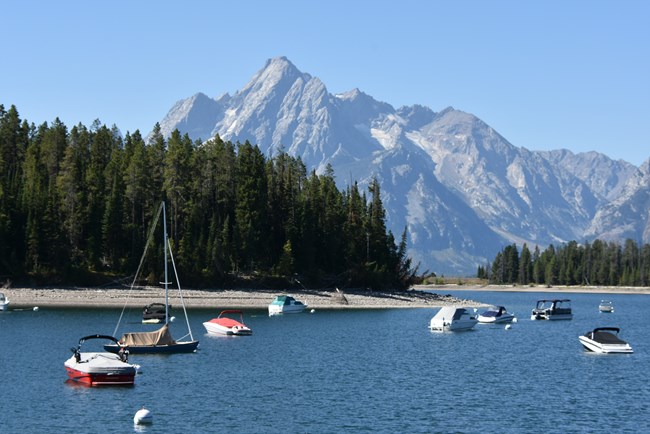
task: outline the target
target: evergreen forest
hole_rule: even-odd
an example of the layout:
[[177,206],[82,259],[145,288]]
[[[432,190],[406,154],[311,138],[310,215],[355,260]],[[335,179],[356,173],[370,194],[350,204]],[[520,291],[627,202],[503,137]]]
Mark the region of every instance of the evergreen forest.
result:
[[[406,230],[398,241],[386,227],[378,180],[373,180],[364,192],[354,182],[342,191],[337,188],[331,166],[320,176],[282,150],[267,158],[256,145],[224,141],[217,137],[200,144],[175,131],[165,139],[157,123],[148,139],[136,131],[122,136],[117,127],[108,128],[97,120],[89,128],[80,123],[70,129],[58,119],[37,126],[21,119],[16,108],[0,106],[0,279],[39,285],[63,284],[88,285],[126,280],[137,270],[154,216],[162,200],[166,203],[168,232],[179,274],[184,285],[207,287],[279,281],[285,283],[301,279],[307,284],[403,290],[413,284],[417,271],[406,254]],[[160,281],[162,258],[148,254],[143,273],[152,284]]]
[[477,276],[494,284],[547,285],[630,286],[650,286],[650,244],[640,245],[630,238],[622,245],[597,239],[583,244],[572,241],[558,247],[551,245],[542,252],[536,245],[532,253],[525,243],[519,252],[515,244],[507,246],[497,254],[491,265],[485,267],[479,266]]

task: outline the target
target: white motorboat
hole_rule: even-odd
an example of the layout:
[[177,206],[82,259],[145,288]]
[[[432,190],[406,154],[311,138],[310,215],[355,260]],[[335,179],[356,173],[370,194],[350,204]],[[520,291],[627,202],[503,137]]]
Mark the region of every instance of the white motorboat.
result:
[[536,306],[532,311],[531,316],[531,320],[570,320],[573,318],[571,306],[571,301],[568,299],[544,299],[542,300],[538,300]]
[[491,306],[485,311],[479,314],[477,319],[479,323],[507,323],[511,322],[515,319],[515,315],[507,311],[504,306]]
[[614,308],[612,302],[607,300],[601,300],[600,304],[599,305],[599,311],[602,312],[608,313],[612,313],[614,312]]
[[616,327],[600,327],[588,332],[578,337],[584,348],[588,351],[607,354],[620,353],[633,353],[632,347],[625,341],[619,338],[618,335],[620,329]]
[[[240,310],[223,310],[219,316],[203,323],[203,324],[209,334],[218,334],[232,336],[247,336],[252,334],[252,330],[243,323],[243,312]],[[239,320],[232,318],[226,315],[239,315]]]
[[478,322],[476,314],[469,311],[468,309],[460,307],[442,307],[430,321],[429,328],[433,331],[460,331],[472,329]]
[[304,311],[308,306],[297,300],[293,297],[288,295],[280,295],[275,298],[268,306],[269,316],[280,314],[291,313],[300,313]]
[[133,385],[135,376],[140,366],[128,363],[128,352],[121,351],[117,354],[108,352],[81,352],[82,344],[91,339],[95,339],[110,340],[117,345],[117,339],[111,336],[97,334],[84,337],[80,339],[77,348],[72,348],[73,355],[67,360],[64,363],[68,376],[71,380],[91,386],[110,385]]
[[6,297],[4,293],[0,292],[0,311],[4,311],[8,310],[10,302],[10,300]]

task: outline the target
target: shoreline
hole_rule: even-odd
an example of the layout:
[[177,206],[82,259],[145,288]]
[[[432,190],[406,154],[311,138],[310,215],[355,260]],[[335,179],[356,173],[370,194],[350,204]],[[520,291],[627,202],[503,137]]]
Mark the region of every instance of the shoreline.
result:
[[[197,308],[206,309],[266,309],[277,295],[285,294],[292,295],[312,309],[435,308],[452,305],[477,307],[485,305],[481,302],[420,290],[396,291],[392,292],[362,291],[311,290],[307,289],[286,291],[259,289],[251,289],[183,290],[181,299],[177,289],[169,289],[169,303],[172,307],[184,305],[189,309]],[[153,302],[161,302],[165,297],[160,288],[150,287],[132,288],[9,288],[3,290],[10,303],[11,308],[22,309],[36,307],[74,308],[141,308]]]
[[[182,303],[177,289],[170,289],[169,301],[172,306],[180,306],[184,303],[186,308],[219,309],[265,309],[275,296],[285,293],[293,296],[313,309],[376,309],[399,308],[437,308],[445,306],[479,307],[488,305],[477,300],[471,300],[450,295],[449,291],[500,292],[533,292],[556,293],[641,294],[650,295],[650,287],[561,287],[494,285],[451,285],[417,285],[406,291],[359,291],[347,290],[339,293],[336,289],[318,290],[305,289],[285,291],[262,289],[244,289],[182,290]],[[150,303],[159,302],[164,298],[161,289],[156,287],[122,288],[69,288],[6,288],[1,290],[9,300],[12,308],[50,307],[61,308],[141,308]]]
[[416,285],[412,288],[419,290],[435,291],[443,288],[450,291],[465,291],[488,292],[533,292],[556,293],[563,293],[567,294],[574,293],[623,294],[635,294],[650,295],[650,287],[644,287],[618,286],[614,287],[608,286],[544,286],[540,286],[498,285],[435,285]]

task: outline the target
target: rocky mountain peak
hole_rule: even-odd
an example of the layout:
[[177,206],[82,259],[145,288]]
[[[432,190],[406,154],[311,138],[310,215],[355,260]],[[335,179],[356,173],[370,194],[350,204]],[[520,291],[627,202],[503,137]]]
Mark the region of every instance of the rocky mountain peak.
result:
[[[646,206],[640,206],[650,190],[647,173],[628,163],[616,162],[601,154],[594,153],[574,154],[568,150],[536,152],[515,146],[475,115],[449,107],[437,113],[421,104],[394,109],[389,103],[378,101],[358,88],[333,96],[318,78],[302,72],[284,56],[268,60],[241,90],[212,99],[201,93],[176,103],[161,123],[161,131],[167,137],[175,128],[195,139],[206,139],[216,134],[233,142],[249,140],[270,156],[280,147],[302,160],[310,169],[323,170],[328,163],[333,166],[341,187],[352,179],[363,184],[376,176],[380,181],[387,212],[387,225],[395,235],[408,228],[409,255],[422,263],[422,268],[446,274],[472,274],[507,244],[515,243],[544,248],[549,244],[592,237],[626,235],[649,242],[650,230],[642,214],[650,215]],[[617,222],[625,221],[625,230],[616,230]]]

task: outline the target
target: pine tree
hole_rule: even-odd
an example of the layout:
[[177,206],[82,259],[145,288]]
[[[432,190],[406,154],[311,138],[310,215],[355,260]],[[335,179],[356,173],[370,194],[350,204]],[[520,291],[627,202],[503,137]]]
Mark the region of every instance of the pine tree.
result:
[[179,222],[184,221],[187,216],[188,199],[190,198],[190,183],[187,181],[192,179],[191,165],[193,148],[192,143],[188,135],[181,136],[179,130],[174,130],[168,141],[168,146],[164,162],[164,175],[163,186],[167,200],[168,206],[168,215],[171,221],[171,237],[177,244],[180,240],[179,227]]
[[238,147],[237,160],[237,184],[235,209],[236,225],[236,244],[238,248],[238,263],[245,270],[252,270],[268,266],[267,257],[268,248],[267,211],[267,182],[265,170],[265,160],[259,148],[246,142]]
[[124,216],[125,188],[124,184],[123,151],[120,147],[114,147],[111,158],[105,172],[105,178],[107,182],[107,187],[104,210],[102,221],[103,261],[108,268],[112,270],[120,270],[120,260],[128,254],[127,239],[125,236],[123,216]]
[[130,269],[135,269],[140,256],[145,244],[147,235],[146,231],[147,223],[152,211],[146,208],[149,204],[149,193],[152,189],[150,160],[145,143],[137,130],[132,136],[128,134],[125,138],[124,172],[123,176],[124,190],[124,204],[123,209],[125,222],[126,242],[128,247],[125,268]]
[[86,244],[84,234],[84,226],[87,220],[87,196],[84,180],[89,161],[90,138],[87,129],[80,124],[70,131],[67,145],[57,180],[58,194],[60,198],[60,208],[63,232],[68,244],[70,265],[75,268],[86,267]]
[[520,284],[525,285],[530,284],[532,277],[532,263],[530,250],[528,248],[525,242],[522,248],[521,255],[519,263],[519,273],[518,280]]
[[105,210],[107,189],[105,175],[105,170],[110,160],[113,150],[117,146],[116,139],[113,132],[96,120],[91,128],[90,158],[85,183],[87,187],[87,209],[88,223],[84,231],[87,237],[88,243],[87,253],[89,262],[94,269],[101,269],[101,258],[105,255],[102,251],[103,245],[102,227],[101,223]]
[[24,238],[25,228],[25,215],[22,211],[19,204],[23,186],[23,172],[25,156],[28,142],[29,127],[26,122],[21,122],[17,109],[13,104],[7,112],[0,104],[0,275],[7,275],[23,271],[25,246]]

